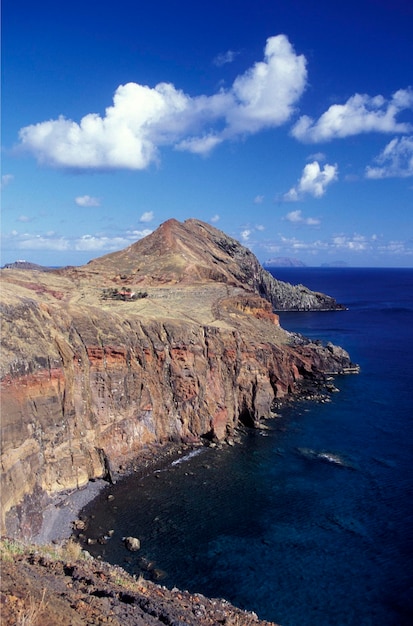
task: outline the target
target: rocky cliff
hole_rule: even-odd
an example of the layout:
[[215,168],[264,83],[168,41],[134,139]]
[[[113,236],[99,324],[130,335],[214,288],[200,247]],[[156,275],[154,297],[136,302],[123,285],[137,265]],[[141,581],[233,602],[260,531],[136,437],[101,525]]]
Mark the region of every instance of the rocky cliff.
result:
[[97,259],[82,267],[47,272],[7,269],[2,271],[1,425],[2,431],[2,532],[30,538],[37,532],[42,521],[42,509],[51,493],[81,487],[93,478],[106,476],[136,457],[148,444],[172,441],[192,442],[201,438],[225,440],[240,422],[251,427],[263,417],[270,415],[274,400],[296,392],[301,380],[331,373],[355,371],[347,354],[339,348],[312,343],[283,331],[274,310],[286,305],[288,297],[294,308],[338,308],[333,299],[300,288],[302,306],[295,292],[266,273],[251,252],[213,227],[193,219],[181,224],[172,219],[148,237],[122,251]]

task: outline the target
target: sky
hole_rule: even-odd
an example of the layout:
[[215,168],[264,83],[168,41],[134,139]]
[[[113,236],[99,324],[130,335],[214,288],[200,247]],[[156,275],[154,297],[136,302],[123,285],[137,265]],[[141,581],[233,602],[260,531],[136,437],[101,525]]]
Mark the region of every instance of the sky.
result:
[[212,224],[251,249],[262,263],[277,257],[292,257],[312,266],[342,262],[351,266],[413,267],[413,3],[409,0],[349,0],[342,2],[303,0],[191,0],[146,2],[142,0],[95,1],[2,0],[2,93],[1,264],[23,259],[44,265],[82,265],[91,259],[125,247],[154,231],[164,220],[196,218]]

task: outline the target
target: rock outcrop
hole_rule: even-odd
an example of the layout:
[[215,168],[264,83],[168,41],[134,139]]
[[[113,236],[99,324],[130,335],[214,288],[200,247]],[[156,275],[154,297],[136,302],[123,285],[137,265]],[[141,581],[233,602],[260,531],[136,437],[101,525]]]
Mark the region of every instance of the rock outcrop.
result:
[[213,626],[219,625],[258,626],[277,626],[272,622],[260,620],[255,613],[241,610],[222,599],[209,599],[202,595],[159,586],[152,582],[134,577],[119,567],[81,555],[76,559],[75,547],[69,543],[68,547],[51,552],[5,540],[0,542],[0,555],[2,578],[1,609],[1,626],[14,626],[18,624],[41,624],[45,626],[86,626],[102,624],[109,626]]
[[[2,430],[2,532],[29,538],[37,532],[42,521],[42,509],[50,494],[83,486],[92,478],[108,476],[137,456],[148,444],[172,441],[194,442],[202,438],[221,440],[228,438],[239,423],[252,427],[269,414],[275,400],[297,392],[301,380],[326,374],[352,371],[353,367],[346,352],[331,345],[325,347],[283,331],[273,310],[288,291],[290,303],[301,307],[290,289],[272,278],[249,251],[207,224],[193,220],[180,224],[172,219],[148,237],[120,252],[96,259],[85,266],[48,272],[6,269],[2,274],[1,426]],[[102,297],[114,288],[133,294],[144,292],[145,297],[120,300]],[[305,291],[304,308],[312,303],[331,302],[327,297]]]

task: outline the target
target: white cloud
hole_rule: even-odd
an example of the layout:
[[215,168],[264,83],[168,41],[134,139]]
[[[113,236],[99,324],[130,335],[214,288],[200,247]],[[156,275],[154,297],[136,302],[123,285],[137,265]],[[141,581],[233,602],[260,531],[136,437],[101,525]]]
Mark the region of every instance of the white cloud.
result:
[[306,62],[304,55],[297,56],[287,37],[283,35],[268,38],[265,50],[265,60],[257,63],[244,74],[235,79],[232,90],[238,103],[227,112],[230,133],[236,134],[250,132],[256,132],[267,127],[279,126],[287,121],[294,111],[295,105],[305,89],[307,77]]
[[252,231],[249,229],[245,229],[240,233],[241,239],[244,243],[249,241],[250,236]]
[[264,200],[264,195],[258,195],[253,199],[254,204],[261,204]]
[[93,235],[87,234],[77,237],[72,238],[60,236],[54,232],[41,234],[21,233],[17,231],[12,231],[9,237],[3,237],[8,244],[12,243],[16,249],[25,250],[43,250],[66,251],[85,251],[108,252],[119,250],[150,234],[153,231],[149,229],[128,231],[120,236],[110,237],[103,235]]
[[218,54],[213,60],[214,65],[215,65],[219,67],[228,63],[232,63],[236,57],[236,56],[240,53],[235,51],[231,50],[226,51],[226,52]]
[[107,108],[103,117],[93,113],[84,116],[79,123],[63,117],[27,126],[20,130],[20,147],[34,154],[39,162],[52,167],[80,169],[142,169],[159,160],[159,148],[167,146],[200,154],[206,154],[223,141],[284,124],[291,116],[298,100],[305,89],[307,76],[306,61],[303,55],[297,55],[285,34],[267,39],[263,59],[237,78],[228,90],[222,89],[212,96],[201,95],[193,98],[169,83],[159,83],[153,88],[135,83],[120,85],[114,94],[113,105]]
[[341,235],[334,236],[331,241],[332,246],[338,249],[344,249],[350,251],[356,251],[358,252],[365,251],[371,248],[371,245],[369,241],[364,235],[355,234],[351,236]]
[[368,166],[366,169],[366,177],[373,179],[393,177],[408,177],[413,176],[413,135],[399,138],[395,138],[389,142],[382,152],[375,160],[379,167],[372,167]]
[[75,239],[72,244],[74,250],[81,251],[91,251],[114,250],[122,249],[130,244],[130,241],[123,237],[118,237],[96,236],[86,234],[76,239]]
[[8,185],[14,180],[14,175],[10,174],[5,174],[1,176],[1,189],[5,188]]
[[285,219],[293,223],[301,222],[302,220],[302,212],[301,210],[297,210],[291,212],[286,215]]
[[320,225],[320,220],[316,218],[308,217],[310,218],[303,218],[301,209],[289,212],[285,217],[285,220],[290,221],[291,223],[311,225],[311,226]]
[[378,236],[377,234],[365,235],[359,233],[347,234],[341,233],[326,239],[321,239],[305,241],[295,237],[289,238],[279,234],[279,239],[268,243],[264,246],[268,253],[276,253],[287,256],[294,255],[302,256],[307,255],[315,256],[318,255],[325,257],[325,255],[339,255],[350,260],[352,259],[369,258],[374,255],[374,259],[398,256],[411,258],[413,255],[413,246],[411,241],[407,240],[383,240],[383,236]]
[[307,156],[309,157],[306,158],[307,161],[313,161],[315,160],[321,162],[326,160],[326,156],[325,153],[321,152],[318,152]]
[[211,217],[210,221],[212,222],[210,223],[215,223],[219,221],[220,220],[220,216],[217,214],[215,214],[215,215]]
[[22,215],[17,218],[17,221],[24,223],[27,223],[33,220],[33,218],[29,218],[31,217],[24,215]]
[[283,197],[284,200],[292,202],[300,200],[307,194],[311,195],[316,198],[320,198],[325,194],[327,186],[338,179],[338,169],[337,165],[332,165],[326,164],[322,170],[318,162],[315,161],[308,164],[304,167],[302,175],[296,186],[291,188]]
[[211,134],[201,137],[194,137],[184,140],[180,142],[175,146],[177,150],[190,152],[201,155],[205,155],[212,151],[216,146],[222,143],[223,139],[213,134]]
[[394,133],[405,133],[410,131],[413,127],[411,123],[405,122],[399,122],[395,119],[399,113],[405,110],[413,108],[413,88],[396,91],[388,101],[381,95],[372,97],[365,94],[356,94],[348,99],[345,104],[334,104],[316,121],[312,118],[305,115],[301,117],[292,129],[292,136],[304,142],[316,142],[328,141],[335,138],[341,138],[369,132]]
[[70,243],[65,237],[56,237],[41,235],[33,235],[25,233],[19,237],[19,241],[17,243],[17,248],[24,250],[46,250],[65,251],[70,249]]
[[100,201],[98,198],[87,195],[83,195],[85,196],[79,196],[75,198],[75,202],[78,206],[87,207],[95,207],[100,206]]
[[154,212],[152,211],[147,211],[142,214],[139,220],[142,223],[146,223],[152,221],[154,218]]

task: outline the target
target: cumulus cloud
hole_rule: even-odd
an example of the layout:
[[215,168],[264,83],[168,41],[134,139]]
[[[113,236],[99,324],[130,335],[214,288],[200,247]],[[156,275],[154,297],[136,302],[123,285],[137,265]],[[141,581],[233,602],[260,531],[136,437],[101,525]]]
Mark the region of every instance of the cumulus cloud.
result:
[[305,166],[301,177],[296,186],[292,187],[283,197],[284,200],[292,202],[301,200],[307,194],[311,195],[316,198],[320,198],[325,194],[327,186],[338,179],[338,166],[326,164],[322,169],[317,161],[313,161]]
[[79,169],[142,169],[159,160],[160,148],[166,146],[205,155],[223,141],[284,124],[291,116],[300,97],[305,89],[307,77],[306,61],[303,55],[297,55],[285,34],[267,39],[263,61],[256,63],[243,74],[238,76],[229,90],[222,89],[212,96],[202,95],[191,97],[171,84],[163,82],[151,87],[130,82],[117,88],[113,100],[113,105],[107,108],[103,117],[95,113],[89,113],[78,122],[63,117],[34,124],[20,129],[20,147],[34,154],[40,163],[53,167]]
[[375,179],[393,177],[408,177],[413,176],[413,135],[399,138],[395,138],[389,142],[382,152],[374,161],[379,165],[374,167],[368,166],[366,169],[366,178]]
[[231,63],[233,62],[236,57],[236,56],[240,53],[235,51],[231,50],[226,51],[226,52],[218,54],[213,60],[214,65],[220,67],[226,64]]
[[151,221],[154,219],[154,215],[153,211],[147,211],[142,214],[139,220],[142,223],[146,223]]
[[320,224],[320,220],[316,218],[308,217],[310,218],[304,218],[301,210],[297,210],[289,212],[284,219],[293,223],[298,224],[302,224],[314,226]]
[[392,133],[405,133],[410,131],[413,127],[412,123],[404,122],[398,122],[396,118],[400,112],[413,108],[413,89],[409,88],[399,90],[392,95],[390,99],[385,99],[381,94],[373,97],[365,94],[356,94],[348,99],[345,104],[334,104],[316,121],[307,115],[301,116],[292,129],[292,135],[297,139],[304,142],[315,143],[371,132]]
[[98,198],[87,195],[83,195],[85,196],[79,196],[75,198],[75,202],[78,206],[85,207],[95,207],[100,206],[100,201]]
[[210,220],[212,222],[210,223],[215,223],[219,221],[220,220],[220,216],[217,214],[216,214],[212,216]]

